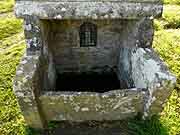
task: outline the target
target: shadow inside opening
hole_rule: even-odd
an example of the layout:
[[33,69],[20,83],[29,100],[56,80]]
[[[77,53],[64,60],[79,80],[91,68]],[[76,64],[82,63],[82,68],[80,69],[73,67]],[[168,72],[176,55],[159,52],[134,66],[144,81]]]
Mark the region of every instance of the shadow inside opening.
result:
[[120,89],[120,81],[119,81],[117,76],[116,73],[112,72],[108,73],[67,73],[59,74],[57,75],[56,86],[56,91],[68,91],[85,92],[97,92],[101,93],[102,92],[106,92],[111,90]]
[[52,121],[48,124],[51,125],[55,125],[53,129],[50,130],[53,132],[50,132],[54,134],[52,135],[57,135],[61,134],[66,135],[110,135],[110,134],[114,135],[129,134],[128,127],[128,121],[125,121],[120,120],[116,121],[87,121],[81,122],[63,121],[59,122],[55,121]]

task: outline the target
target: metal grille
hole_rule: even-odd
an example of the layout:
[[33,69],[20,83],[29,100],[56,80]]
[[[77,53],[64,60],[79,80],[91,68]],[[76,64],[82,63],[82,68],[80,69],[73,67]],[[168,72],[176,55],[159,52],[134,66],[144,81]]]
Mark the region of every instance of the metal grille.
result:
[[80,33],[79,31],[80,39],[80,45],[81,47],[96,46],[97,40],[97,26],[95,24],[88,22],[83,23],[80,27]]

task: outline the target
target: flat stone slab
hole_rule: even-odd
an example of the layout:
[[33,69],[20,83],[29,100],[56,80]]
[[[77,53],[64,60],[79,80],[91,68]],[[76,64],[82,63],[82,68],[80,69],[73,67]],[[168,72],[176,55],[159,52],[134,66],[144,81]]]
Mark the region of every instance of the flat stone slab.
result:
[[133,19],[145,17],[157,17],[161,16],[163,7],[161,3],[147,3],[149,2],[144,3],[124,2],[43,2],[21,1],[17,1],[15,7],[15,13],[17,17],[20,17],[24,18],[27,16],[35,16],[40,18],[41,19],[119,19]]
[[77,1],[78,2],[82,1],[83,2],[87,1],[88,2],[103,2],[101,1],[106,2],[111,2],[115,1],[122,2],[129,2],[142,3],[146,2],[150,3],[151,2],[156,3],[154,2],[158,3],[157,2],[159,3],[163,1],[161,0],[14,0],[18,2],[19,1],[30,1],[45,2],[67,2],[65,1],[73,2]]
[[80,121],[95,120],[99,121],[108,120],[119,120],[124,119],[128,117],[132,117],[137,115],[138,112],[143,112],[143,105],[145,92],[141,90],[133,89],[129,89],[125,90],[116,90],[103,93],[89,92],[45,92],[40,96],[40,100],[45,117],[49,120],[61,121],[64,120],[76,121],[76,122]]

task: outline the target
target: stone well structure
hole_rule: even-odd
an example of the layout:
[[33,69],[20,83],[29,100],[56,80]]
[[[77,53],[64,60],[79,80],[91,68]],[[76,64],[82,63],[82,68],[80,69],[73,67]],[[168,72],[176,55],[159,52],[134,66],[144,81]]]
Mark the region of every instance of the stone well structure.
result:
[[17,69],[13,87],[23,114],[27,124],[35,128],[44,128],[47,122],[52,120],[59,121],[76,121],[74,122],[94,120],[98,121],[111,120],[119,120],[136,116],[139,112],[144,117],[151,116],[159,113],[162,109],[164,104],[175,84],[176,79],[169,71],[152,48],[153,34],[153,19],[161,16],[163,7],[161,0],[72,0],[16,0],[15,11],[16,16],[24,19],[24,28],[27,47],[26,52],[21,61]]

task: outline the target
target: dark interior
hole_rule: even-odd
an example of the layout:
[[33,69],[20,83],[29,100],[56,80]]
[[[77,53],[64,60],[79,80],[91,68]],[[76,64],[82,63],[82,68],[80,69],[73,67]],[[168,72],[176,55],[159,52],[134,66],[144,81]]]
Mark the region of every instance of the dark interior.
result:
[[104,92],[117,89],[120,89],[120,81],[119,81],[117,76],[116,73],[112,72],[108,73],[68,73],[58,74],[56,84],[56,90],[59,91],[68,91],[85,92]]

